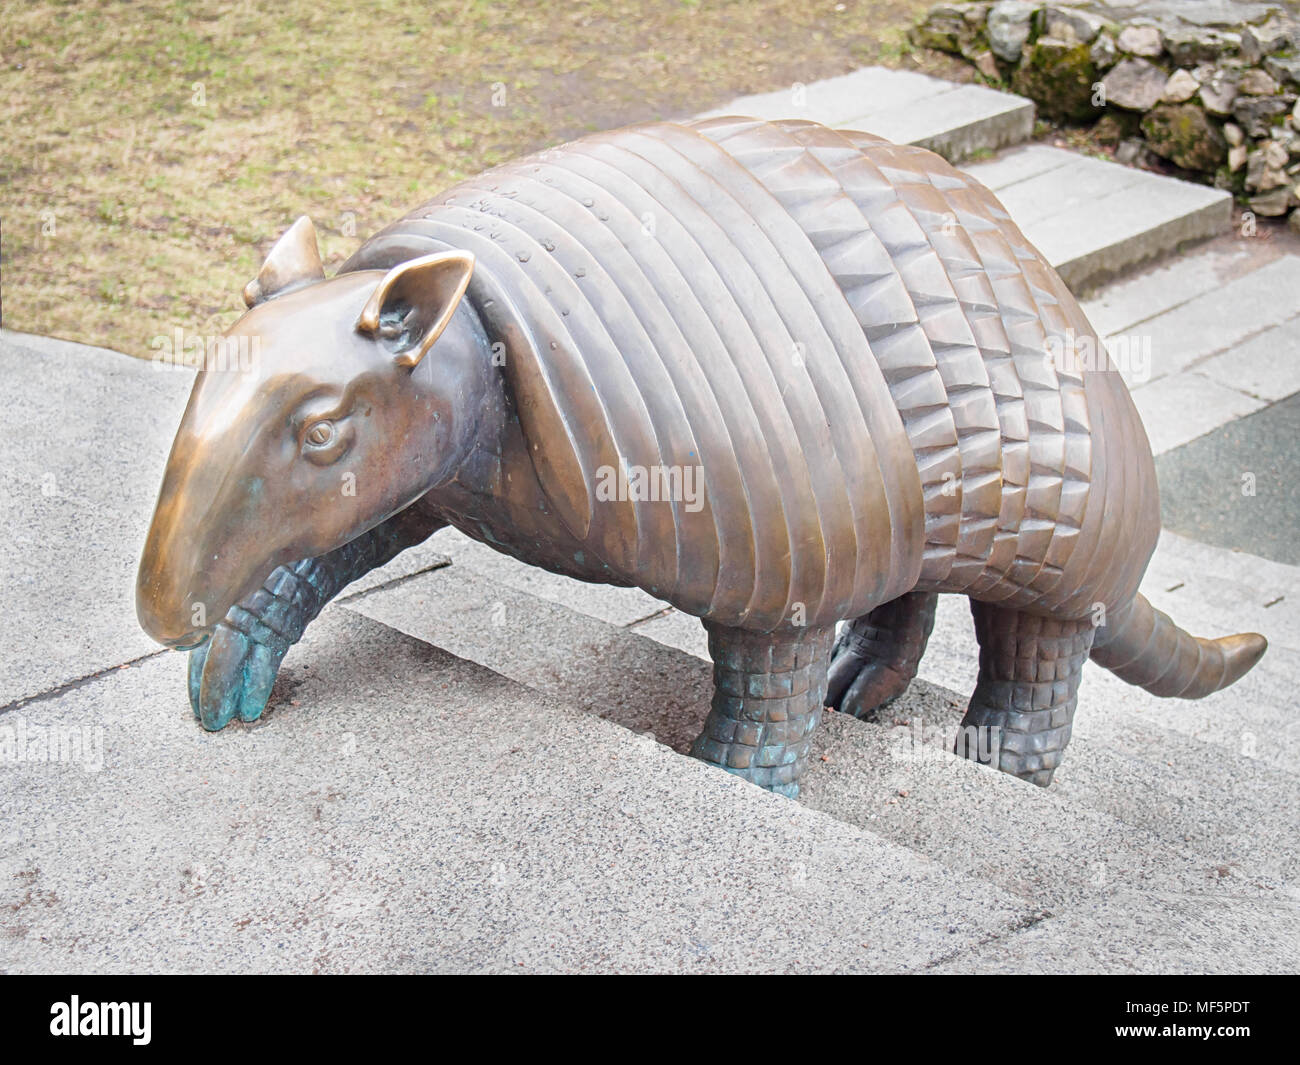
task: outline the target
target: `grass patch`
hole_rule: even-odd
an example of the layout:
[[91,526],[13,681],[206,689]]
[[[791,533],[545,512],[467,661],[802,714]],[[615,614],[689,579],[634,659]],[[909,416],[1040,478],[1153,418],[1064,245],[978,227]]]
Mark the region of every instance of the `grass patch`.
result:
[[0,208],[5,326],[150,355],[149,339],[179,326],[203,335],[227,328],[242,311],[239,293],[274,238],[302,212],[315,220],[328,267],[339,264],[366,236],[448,185],[523,152],[629,122],[690,115],[742,94],[833,76],[872,61],[914,67],[944,60],[914,56],[902,32],[927,5],[923,0],[842,3],[802,0],[504,0],[368,0],[364,3],[154,0],[0,0]]

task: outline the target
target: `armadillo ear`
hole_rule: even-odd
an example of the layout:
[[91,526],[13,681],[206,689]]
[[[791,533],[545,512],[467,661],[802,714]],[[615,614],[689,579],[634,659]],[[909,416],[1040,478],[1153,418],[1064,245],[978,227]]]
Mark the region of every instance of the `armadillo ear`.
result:
[[379,282],[362,311],[357,323],[357,330],[387,344],[399,365],[414,368],[448,325],[468,286],[475,264],[474,255],[469,251],[453,250],[416,258],[395,267]]
[[325,278],[313,222],[305,215],[297,219],[275,244],[266,259],[257,277],[243,289],[243,299],[249,308],[275,297]]

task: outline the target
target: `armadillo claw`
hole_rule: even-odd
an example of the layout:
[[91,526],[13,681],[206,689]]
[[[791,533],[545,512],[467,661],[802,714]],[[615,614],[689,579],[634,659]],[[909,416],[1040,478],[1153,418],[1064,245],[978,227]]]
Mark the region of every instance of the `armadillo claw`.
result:
[[190,702],[195,718],[199,719],[199,710],[202,675],[208,652],[212,643],[210,638],[200,646],[189,652],[187,674],[187,685]]
[[258,642],[238,630],[223,624],[218,625],[211,639],[202,646],[190,652],[188,683],[191,705],[202,726],[209,731],[220,730],[237,717],[246,722],[257,720],[264,711],[284,654]]
[[828,689],[825,701],[826,705],[851,716],[871,721],[877,713],[905,691],[911,678],[901,674],[886,663],[862,655],[841,639],[836,645],[828,672]]
[[839,706],[840,712],[864,720],[875,720],[879,713],[898,698],[908,687],[910,680],[887,665],[877,662],[865,664],[844,693]]
[[[864,660],[861,655],[856,654],[846,647],[842,639],[832,649],[832,656],[828,671],[828,683],[825,705],[838,709],[843,696],[856,678],[863,665]],[[197,654],[201,649],[192,653]]]

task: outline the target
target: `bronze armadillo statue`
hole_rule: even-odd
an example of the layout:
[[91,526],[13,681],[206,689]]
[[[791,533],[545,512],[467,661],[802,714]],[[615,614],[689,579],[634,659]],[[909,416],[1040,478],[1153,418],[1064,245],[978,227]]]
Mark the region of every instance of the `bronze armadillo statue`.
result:
[[283,655],[325,603],[354,579],[447,524],[518,559],[586,581],[635,586],[704,621],[715,666],[713,705],[692,753],[764,787],[794,796],[824,705],[866,718],[914,678],[941,592],[969,596],[980,648],[979,680],[963,723],[984,728],[977,756],[1018,777],[1046,786],[1069,739],[1081,669],[1088,657],[1157,695],[1197,698],[1226,687],[1254,666],[1267,644],[1255,633],[1208,640],[1189,636],[1137,592],[1160,529],[1152,452],[1125,384],[1108,363],[1080,365],[1059,356],[1062,337],[1098,339],[1071,294],[988,190],[929,151],[807,122],[723,118],[605,132],[501,166],[451,189],[375,235],[328,281],[306,218],[283,236],[244,295],[251,308],[227,336],[260,341],[260,359],[242,372],[201,371],[173,446],[138,577],[141,624],[160,643],[190,650],[190,697],[205,728],[261,714]]

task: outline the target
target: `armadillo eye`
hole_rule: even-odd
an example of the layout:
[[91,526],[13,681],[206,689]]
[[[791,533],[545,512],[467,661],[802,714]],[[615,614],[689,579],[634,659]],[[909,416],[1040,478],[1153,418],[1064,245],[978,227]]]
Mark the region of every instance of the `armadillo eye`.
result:
[[329,445],[334,439],[336,432],[332,422],[323,420],[315,423],[307,432],[305,438],[310,445],[317,447],[323,447]]

